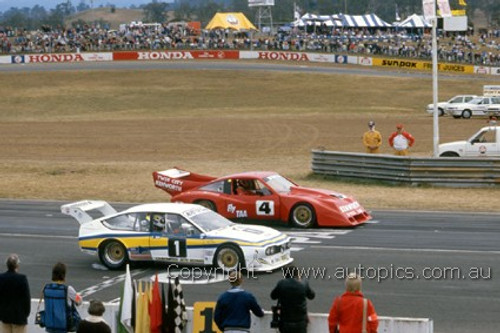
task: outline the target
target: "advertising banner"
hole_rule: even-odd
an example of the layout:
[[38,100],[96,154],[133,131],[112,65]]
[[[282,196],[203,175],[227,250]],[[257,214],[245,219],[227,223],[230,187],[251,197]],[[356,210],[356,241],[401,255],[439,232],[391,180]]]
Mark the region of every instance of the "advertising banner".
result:
[[101,52],[99,53],[82,53],[82,58],[83,56],[84,61],[90,61],[88,62],[97,61],[112,61],[113,59],[113,54],[110,52],[105,52],[107,53]]
[[[373,65],[376,66],[396,68],[404,69],[427,70],[432,70],[432,62],[428,62],[409,60],[385,59],[377,58],[373,58]],[[446,72],[467,73],[474,73],[474,66],[470,65],[440,63],[437,70]]]
[[358,57],[358,61],[356,62],[360,65],[367,66],[373,66],[373,59],[370,57]]
[[492,67],[490,70],[490,74],[493,75],[500,75],[500,67]]
[[490,68],[485,66],[474,66],[474,73],[479,74],[490,74]]
[[274,0],[248,0],[248,5],[249,7],[264,6],[274,6],[275,2]]
[[0,64],[10,64],[12,63],[12,59],[11,56],[0,56]]
[[52,53],[49,54],[34,54],[15,56],[14,55],[12,59],[13,63],[58,63],[77,62],[81,62],[86,61],[81,53],[64,53],[62,54]]
[[113,53],[113,60],[117,61],[126,60],[179,60],[202,59],[239,59],[239,51],[208,51],[195,50],[191,51],[138,51],[116,52]]

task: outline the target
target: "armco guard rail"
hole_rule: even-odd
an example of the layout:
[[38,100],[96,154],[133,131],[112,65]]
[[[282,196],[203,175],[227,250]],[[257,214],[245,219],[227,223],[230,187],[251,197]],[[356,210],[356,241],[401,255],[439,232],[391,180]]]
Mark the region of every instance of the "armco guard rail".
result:
[[405,156],[396,156],[381,154],[354,153],[322,150],[312,150],[312,171],[316,174],[338,177],[344,179],[362,179],[375,180],[393,183],[399,183],[415,185],[425,184],[439,186],[464,187],[483,187],[500,185],[500,158],[432,158]]
[[[391,333],[433,333],[433,320],[428,318],[417,318],[389,317],[379,316],[379,325],[378,332]],[[272,317],[271,311],[265,311],[265,316],[261,318],[252,317],[252,325],[250,333],[275,333],[277,330],[269,328]],[[309,313],[310,322],[308,332],[319,333],[328,333],[328,321],[327,323],[328,314]],[[110,325],[112,332],[117,332],[117,322],[119,310],[119,303],[105,303],[105,312],[103,316],[107,323]],[[28,321],[27,333],[43,333],[45,330],[34,324],[35,316],[39,299],[32,299],[31,304],[31,312]],[[193,307],[187,307],[187,312],[188,322],[183,332],[189,333],[194,332],[193,327]],[[87,301],[81,306],[77,308],[82,318],[86,318],[89,304]],[[211,328],[206,328],[205,332],[211,332]]]

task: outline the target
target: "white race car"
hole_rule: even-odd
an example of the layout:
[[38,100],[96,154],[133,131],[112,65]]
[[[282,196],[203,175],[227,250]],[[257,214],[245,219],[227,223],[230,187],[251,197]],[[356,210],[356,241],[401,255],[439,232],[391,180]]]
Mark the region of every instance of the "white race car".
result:
[[[172,263],[196,265],[214,265],[225,270],[244,268],[255,271],[270,271],[285,265],[293,261],[290,255],[291,238],[272,228],[261,226],[236,224],[210,210],[196,204],[166,203],[143,204],[118,212],[106,202],[100,201],[85,200],[61,206],[61,213],[74,217],[80,223],[79,238],[79,246],[83,252],[98,255],[102,263],[110,269],[118,269],[128,261],[158,261]],[[98,211],[104,216],[94,219],[88,212]]]

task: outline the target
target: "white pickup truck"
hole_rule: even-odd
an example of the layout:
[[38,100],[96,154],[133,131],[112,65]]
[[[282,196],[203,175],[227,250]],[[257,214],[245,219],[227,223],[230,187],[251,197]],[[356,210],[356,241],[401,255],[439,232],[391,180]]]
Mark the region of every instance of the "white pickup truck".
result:
[[467,140],[440,144],[438,152],[440,157],[500,157],[500,126],[488,126],[482,128],[475,134]]

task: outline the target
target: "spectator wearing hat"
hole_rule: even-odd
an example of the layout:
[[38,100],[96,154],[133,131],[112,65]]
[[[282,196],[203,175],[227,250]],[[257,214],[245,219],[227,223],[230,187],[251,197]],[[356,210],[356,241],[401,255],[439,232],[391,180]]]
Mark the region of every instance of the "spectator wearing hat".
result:
[[412,147],[415,141],[414,137],[408,132],[404,131],[404,127],[401,123],[396,126],[396,131],[392,133],[388,140],[389,140],[389,145],[395,150],[395,155],[400,156],[404,156],[408,155],[408,151],[409,147]]
[[29,286],[26,276],[22,274],[18,273],[20,262],[18,255],[12,254],[6,259],[7,272],[0,274],[0,332],[12,333],[16,332],[23,333],[27,331],[27,319],[30,313],[31,306],[31,302]]
[[375,122],[370,120],[368,124],[369,130],[364,133],[363,136],[363,145],[365,146],[366,150],[367,153],[371,153],[375,154],[380,152],[379,149],[382,143],[382,137],[379,131],[375,130]]

